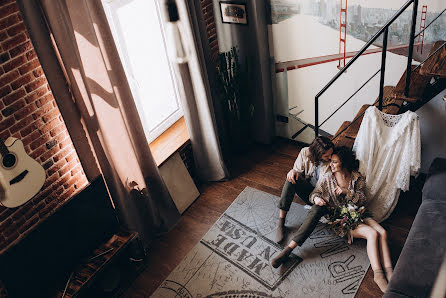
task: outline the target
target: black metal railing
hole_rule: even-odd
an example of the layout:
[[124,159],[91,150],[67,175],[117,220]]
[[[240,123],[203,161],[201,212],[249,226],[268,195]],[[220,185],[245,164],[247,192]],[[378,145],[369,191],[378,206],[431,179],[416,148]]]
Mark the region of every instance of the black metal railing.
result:
[[404,92],[404,96],[409,97],[409,93],[410,81],[412,69],[412,60],[415,36],[415,29],[417,12],[418,0],[413,1],[413,8],[411,26],[411,31],[409,41],[408,56],[406,74],[406,79]]
[[382,70],[380,69],[379,69],[360,87],[346,100],[329,116],[318,126],[322,126],[324,124],[338,111],[352,98],[366,85]]
[[384,85],[385,72],[387,47],[388,32],[388,28],[386,28],[384,32],[383,42],[382,51],[382,55],[380,73],[381,71],[379,90],[379,110],[383,110],[382,109],[383,91]]
[[[354,96],[370,81],[382,70],[378,69],[361,87],[357,90],[340,106],[329,116],[319,125],[321,126],[324,124],[339,110]],[[427,61],[439,51],[446,45],[446,40],[433,52],[423,61],[412,70],[413,72],[423,65]],[[364,115],[365,111],[364,111],[354,119],[351,123],[336,134],[331,139],[334,140],[350,127],[353,124],[360,119]],[[378,102],[381,111],[383,107],[395,106],[401,109],[401,106],[394,103],[390,103],[386,105],[382,104],[383,97],[381,95],[382,93],[380,88],[380,97],[371,105],[376,105]],[[446,10],[445,8],[442,13]],[[382,91],[385,89],[383,87]]]
[[[317,94],[315,97],[315,122],[314,129],[316,138],[319,134],[319,98],[364,52],[370,46],[384,33],[381,67],[379,71],[381,72],[379,97],[378,100],[380,109],[382,109],[383,89],[385,70],[386,54],[388,31],[389,26],[413,3],[412,20],[409,41],[409,49],[406,74],[406,83],[404,93],[405,97],[409,95],[410,78],[412,69],[411,68],[415,35],[415,28],[418,4],[418,0],[408,0],[394,15],[359,51]],[[325,123],[327,119],[322,123]]]

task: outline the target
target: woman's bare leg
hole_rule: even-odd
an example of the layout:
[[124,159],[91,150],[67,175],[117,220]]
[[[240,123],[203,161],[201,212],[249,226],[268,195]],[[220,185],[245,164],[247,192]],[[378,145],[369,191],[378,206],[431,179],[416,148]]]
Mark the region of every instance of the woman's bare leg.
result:
[[378,232],[371,227],[365,224],[360,224],[356,229],[352,230],[352,236],[355,238],[361,238],[367,240],[367,252],[371,265],[372,269],[375,270],[382,269],[380,262],[379,256],[378,245]]
[[356,229],[352,230],[352,237],[367,239],[367,252],[372,268],[374,272],[374,280],[382,292],[385,292],[387,288],[387,281],[383,270],[380,263],[378,244],[378,240],[379,236],[377,231],[373,228],[365,224],[360,224]]
[[365,218],[365,223],[370,226],[378,232],[379,236],[379,245],[382,264],[386,273],[387,278],[390,282],[390,278],[393,272],[393,268],[387,238],[387,233],[386,231],[381,225],[371,218],[367,218],[366,220]]

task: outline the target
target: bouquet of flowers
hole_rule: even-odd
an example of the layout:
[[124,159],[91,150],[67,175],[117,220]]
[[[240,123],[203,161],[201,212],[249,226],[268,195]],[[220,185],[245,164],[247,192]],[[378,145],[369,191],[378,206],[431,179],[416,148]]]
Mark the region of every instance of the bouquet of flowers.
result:
[[368,217],[368,214],[366,214],[366,208],[363,206],[359,207],[350,201],[347,204],[336,207],[330,208],[328,223],[330,227],[337,235],[350,237],[350,231],[356,228],[359,224],[363,222],[366,217]]

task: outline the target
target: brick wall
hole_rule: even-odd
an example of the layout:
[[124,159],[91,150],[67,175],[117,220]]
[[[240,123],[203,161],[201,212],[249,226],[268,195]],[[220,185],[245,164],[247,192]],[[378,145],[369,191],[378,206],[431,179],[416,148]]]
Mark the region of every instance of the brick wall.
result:
[[34,198],[18,208],[7,208],[0,206],[0,252],[19,239],[84,186],[88,183],[63,120],[37,57],[15,1],[11,0],[0,0],[0,137],[4,140],[11,136],[21,139],[24,144],[26,152],[43,166],[46,172],[46,180],[42,189]]
[[213,0],[200,0],[200,3],[204,19],[206,26],[207,35],[209,44],[210,45],[211,53],[213,59],[215,62],[219,50],[215,23],[213,5]]

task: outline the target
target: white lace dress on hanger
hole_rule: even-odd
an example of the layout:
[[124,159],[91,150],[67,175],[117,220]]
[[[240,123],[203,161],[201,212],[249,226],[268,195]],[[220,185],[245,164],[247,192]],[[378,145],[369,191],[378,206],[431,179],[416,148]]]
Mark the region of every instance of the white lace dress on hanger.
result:
[[379,222],[386,220],[395,207],[401,190],[406,191],[409,189],[410,175],[417,175],[420,168],[420,132],[418,116],[414,112],[408,111],[402,114],[396,115],[386,114],[380,111],[375,106],[367,108],[352,150],[356,152],[357,159],[360,161],[360,171],[366,178],[366,184],[369,192],[368,197],[368,207],[371,212],[374,219]]

